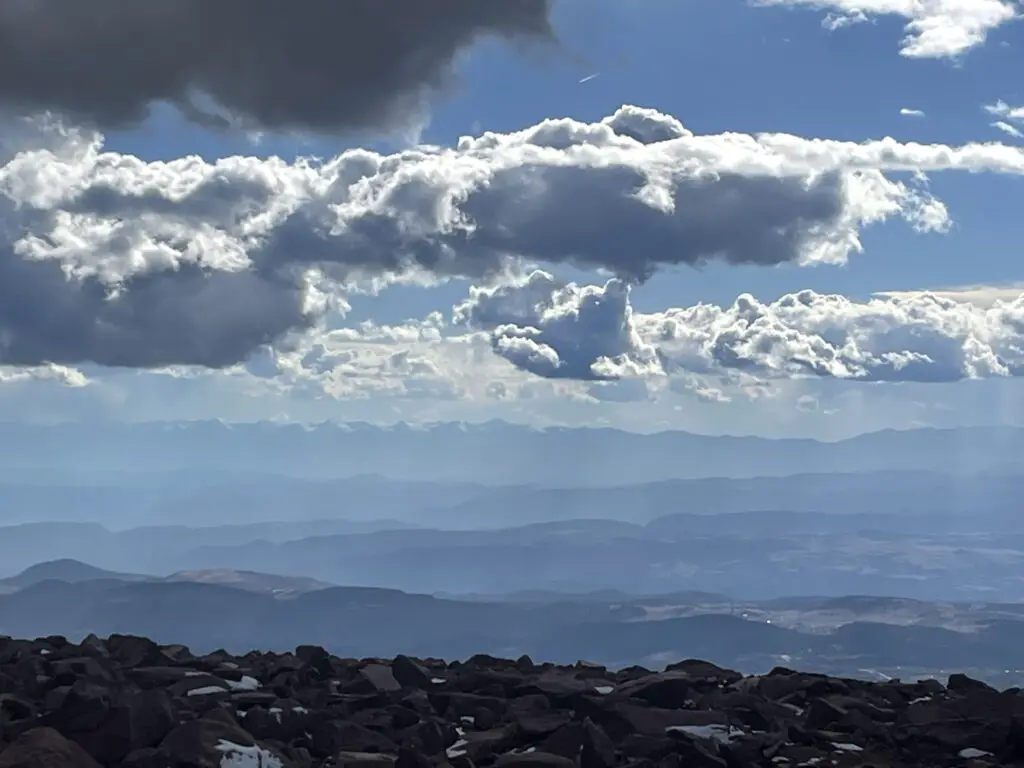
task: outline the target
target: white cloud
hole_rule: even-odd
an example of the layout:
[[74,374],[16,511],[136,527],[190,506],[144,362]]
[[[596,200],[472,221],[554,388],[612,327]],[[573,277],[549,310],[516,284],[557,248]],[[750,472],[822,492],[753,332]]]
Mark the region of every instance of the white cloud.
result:
[[829,11],[822,24],[830,30],[865,22],[875,16],[899,16],[906,20],[906,34],[901,43],[901,55],[911,58],[946,58],[958,56],[984,43],[989,33],[1019,16],[1019,9],[1013,0],[750,0],[754,5],[801,7]]
[[71,388],[77,388],[86,387],[91,383],[89,379],[81,370],[65,366],[52,364],[43,366],[27,368],[20,368],[0,367],[0,386],[16,383],[36,381],[52,381]]
[[629,304],[629,287],[614,279],[601,287],[558,283],[547,273],[536,273],[524,282],[489,291],[475,291],[468,302],[456,309],[456,317],[490,331],[495,352],[525,370],[550,378],[568,376],[579,379],[689,375],[712,377],[742,373],[766,379],[816,377],[875,382],[946,382],[979,378],[1024,376],[1024,291],[977,302],[977,294],[962,293],[959,298],[923,292],[887,294],[860,303],[842,296],[802,291],[765,304],[746,293],[728,307],[705,304],[647,314],[635,312]]
[[[241,367],[215,372],[186,369],[154,371],[89,370],[90,386],[71,388],[51,378],[28,378],[23,371],[0,387],[0,419],[23,421],[112,419],[129,421],[218,418],[236,422],[263,419],[316,422],[328,419],[379,423],[506,420],[537,425],[607,425],[634,431],[683,429],[701,432],[785,436],[801,435],[832,439],[871,430],[929,424],[949,427],[963,424],[1024,423],[1024,382],[1003,376],[940,386],[913,382],[892,386],[863,386],[846,380],[813,376],[798,378],[723,369],[702,375],[682,371],[614,382],[580,382],[544,379],[519,370],[496,354],[484,334],[463,334],[436,341],[406,342],[425,323],[409,321],[380,334],[373,325],[364,336],[348,328],[325,343],[326,353],[339,359],[339,365],[320,371],[300,365],[270,378],[258,378]],[[406,386],[407,374],[399,373],[404,352],[411,369],[428,360],[419,381]],[[294,352],[301,358],[309,346]],[[384,362],[399,356],[390,367]],[[355,362],[343,358],[351,352]]]
[[905,108],[901,108],[900,113],[901,116],[916,117],[924,117],[925,115],[924,111],[917,109]]
[[994,104],[984,106],[985,111],[994,116],[1000,118],[991,124],[991,126],[1014,138],[1024,138],[1024,132],[1017,125],[1024,126],[1024,107],[1013,107],[1000,99]]
[[769,377],[821,377],[848,380],[934,383],[993,377],[1016,377],[1024,375],[1024,293],[1011,300],[996,300],[988,307],[926,293],[893,295],[860,302],[841,296],[802,291],[765,304],[745,294],[728,307],[702,305],[636,317],[639,337],[656,343],[666,367],[706,373],[734,369]]
[[[209,163],[195,157],[155,163],[103,149],[102,136],[44,125],[38,148],[26,137],[0,170],[0,296],[0,365],[90,364],[146,368],[188,364],[223,369],[243,362],[269,344],[285,351],[322,331],[326,315],[346,312],[345,294],[358,283],[377,291],[392,281],[437,281],[461,276],[486,282],[534,263],[603,269],[630,284],[668,267],[716,261],[759,265],[842,263],[861,250],[861,231],[872,224],[900,218],[919,231],[944,232],[950,225],[949,212],[919,181],[897,181],[888,172],[965,171],[1024,175],[1024,149],[1000,144],[928,145],[886,139],[859,143],[776,134],[694,135],[676,119],[652,110],[624,107],[601,122],[550,119],[521,131],[462,139],[454,148],[420,147],[389,155],[353,149],[328,160],[231,157]],[[503,341],[509,355],[533,356],[540,366],[548,353],[530,331]]]
[[990,308],[997,302],[1012,303],[1024,294],[1024,283],[1012,283],[996,285],[971,285],[936,288],[930,288],[926,290],[877,292],[875,295],[880,298],[894,298],[900,300],[905,300],[926,294],[959,303],[966,303],[985,308]]
[[1000,99],[995,104],[987,105],[984,108],[989,114],[1016,122],[1024,122],[1024,107],[1013,107]]
[[829,31],[834,31],[858,24],[867,23],[871,20],[863,11],[857,10],[840,13],[828,13],[822,21],[822,26]]
[[1017,138],[1024,138],[1024,132],[1009,123],[1002,121],[994,121],[992,126],[1012,137]]

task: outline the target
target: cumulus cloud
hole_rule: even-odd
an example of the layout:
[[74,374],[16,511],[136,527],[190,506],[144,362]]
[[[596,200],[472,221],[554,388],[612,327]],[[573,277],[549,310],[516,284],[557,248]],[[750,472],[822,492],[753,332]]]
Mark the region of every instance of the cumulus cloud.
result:
[[749,295],[740,296],[730,307],[702,305],[636,317],[637,330],[642,338],[659,340],[659,353],[669,369],[707,372],[735,369],[766,376],[789,377],[811,376],[860,381],[945,382],[976,378],[1024,375],[1024,294],[1011,301],[997,301],[987,308],[926,293],[897,295],[858,302],[842,296],[803,291],[764,304]]
[[48,365],[30,368],[18,368],[0,367],[0,385],[30,381],[50,381],[57,382],[66,387],[79,388],[89,386],[90,380],[82,371],[65,366],[53,365]]
[[768,378],[818,377],[873,382],[947,382],[965,379],[1024,375],[1024,293],[975,303],[967,293],[960,300],[933,293],[894,293],[860,302],[841,296],[802,291],[765,304],[746,293],[729,306],[705,304],[648,314],[633,312],[627,286],[613,280],[602,286],[561,284],[540,271],[517,285],[473,292],[469,300],[456,308],[456,318],[490,330],[494,351],[520,368],[541,376],[591,380],[686,375],[715,376],[739,373]]
[[866,22],[877,16],[897,16],[906,19],[905,36],[901,43],[901,55],[911,58],[946,58],[958,56],[985,42],[989,33],[1020,16],[1015,0],[751,0],[757,6],[772,6],[803,7],[828,11],[822,25],[831,30]]
[[617,278],[601,286],[584,286],[556,280],[550,273],[538,270],[521,280],[490,288],[472,287],[469,299],[454,308],[454,322],[489,332],[494,351],[520,368],[545,378],[566,378],[580,380],[608,380],[652,370],[658,364],[653,347],[646,347],[635,332],[629,299],[630,286]]
[[18,110],[55,112],[109,129],[142,121],[156,102],[174,103],[189,117],[209,125],[235,120],[258,129],[325,131],[397,128],[422,118],[430,95],[452,84],[456,56],[481,36],[551,40],[550,0],[431,0],[306,0],[299,14],[288,0],[35,0],[0,3],[0,104]]
[[[461,276],[485,282],[521,264],[570,265],[609,271],[617,280],[609,284],[628,298],[627,287],[666,267],[715,261],[753,265],[841,263],[861,249],[861,229],[897,217],[920,231],[943,231],[950,225],[947,209],[921,185],[892,180],[886,172],[956,170],[1024,174],[1024,149],[997,144],[943,145],[902,144],[891,139],[858,143],[809,139],[783,134],[694,135],[673,117],[634,107],[625,107],[596,124],[558,118],[509,134],[486,133],[449,148],[419,147],[389,155],[350,150],[328,160],[233,157],[210,163],[193,156],[159,163],[104,150],[101,135],[43,124],[41,144],[9,153],[0,169],[0,365],[93,364],[133,367],[188,365],[222,368],[242,362],[264,346],[294,343],[293,337],[319,327],[328,311],[344,311],[344,288],[367,278],[378,286],[419,274],[437,280]],[[507,340],[509,354],[548,355],[535,337]]]
[[936,288],[931,288],[927,290],[879,292],[875,295],[882,298],[895,298],[903,300],[926,294],[959,303],[966,303],[985,308],[990,308],[998,302],[1013,303],[1024,294],[1024,283],[1011,283],[1007,284],[983,285],[970,285]]
[[[549,382],[518,370],[494,354],[485,333],[466,333],[450,327],[441,313],[436,312],[421,320],[410,320],[394,325],[382,325],[369,321],[304,338],[287,349],[265,348],[248,360],[216,375],[259,381],[260,388],[296,399],[317,400],[389,399],[449,401],[515,400],[530,396],[540,386],[550,391],[560,382]],[[582,385],[566,380],[560,392],[583,391]],[[213,375],[191,367],[180,372],[188,377]]]

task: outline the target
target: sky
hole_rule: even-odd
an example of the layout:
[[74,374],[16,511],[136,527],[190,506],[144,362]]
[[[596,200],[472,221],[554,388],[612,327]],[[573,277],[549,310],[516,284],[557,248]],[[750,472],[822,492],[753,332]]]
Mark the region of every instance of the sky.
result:
[[1024,6],[1010,0],[482,0],[311,0],[300,14],[279,0],[166,0],[140,5],[123,0],[37,0],[0,7],[0,420],[190,419],[411,422],[486,420],[832,438],[883,428],[1024,423],[1024,288],[1019,211],[1024,203]]

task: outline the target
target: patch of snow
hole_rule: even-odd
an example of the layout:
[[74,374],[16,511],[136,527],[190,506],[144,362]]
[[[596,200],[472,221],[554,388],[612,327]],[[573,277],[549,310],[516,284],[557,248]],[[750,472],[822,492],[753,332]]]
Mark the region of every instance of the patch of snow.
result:
[[261,687],[261,683],[256,679],[250,676],[244,675],[240,680],[236,681],[228,680],[227,684],[232,691],[256,691]]
[[53,652],[47,649],[40,649],[39,653],[43,656],[47,656],[51,654]]
[[612,693],[614,690],[614,686],[606,685],[599,686],[594,687],[595,692],[601,695],[606,695]]
[[964,748],[958,753],[960,758],[969,759],[979,758],[992,756],[993,753],[972,747]]
[[304,707],[300,706],[296,706],[292,708],[292,712],[298,714],[308,714],[309,710]]
[[464,747],[468,745],[468,741],[460,738],[459,740],[446,749],[446,754],[448,758],[453,758],[463,756],[467,753]]
[[853,743],[838,742],[833,742],[833,747],[837,750],[847,752],[859,752],[864,751],[862,747]]
[[460,721],[470,725],[475,725],[475,717],[471,716],[460,716]]
[[189,670],[185,672],[185,677],[197,677],[206,676],[207,673],[201,671],[193,670]]
[[279,707],[272,707],[268,710],[271,715],[275,716],[276,721],[280,724],[282,721],[282,716],[283,710]]
[[923,696],[914,699],[909,702],[910,705],[921,703],[929,702],[933,700],[931,696]]
[[436,678],[431,678],[431,683],[437,685],[445,684],[448,681],[442,678],[438,678],[434,677]]
[[218,686],[205,686],[197,688],[188,691],[186,695],[191,696],[210,695],[220,693],[226,693],[228,689]]
[[877,679],[883,681],[888,681],[892,680],[892,677],[884,673],[874,669],[870,668],[862,668],[857,671],[865,674],[873,676]]
[[725,724],[712,724],[710,725],[690,725],[670,726],[665,729],[666,734],[671,733],[684,733],[693,737],[712,740],[721,743],[727,743],[744,735],[744,731],[737,729]]
[[222,753],[220,768],[284,768],[283,762],[269,751],[258,746],[246,747],[221,739],[215,748]]
[[222,662],[220,666],[226,669],[235,670],[239,668],[238,664],[234,662]]

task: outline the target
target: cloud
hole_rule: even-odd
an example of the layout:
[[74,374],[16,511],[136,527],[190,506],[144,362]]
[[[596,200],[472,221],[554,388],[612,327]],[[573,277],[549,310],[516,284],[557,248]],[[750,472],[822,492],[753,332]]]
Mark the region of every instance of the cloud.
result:
[[79,388],[89,386],[91,382],[83,372],[77,369],[56,365],[48,365],[32,368],[0,368],[0,385],[4,386],[25,381],[50,381],[57,382],[66,387]]
[[1024,122],[1024,107],[1012,107],[1004,101],[1000,100],[995,103],[984,107],[985,111],[992,115],[1016,122]]
[[1011,301],[996,300],[989,308],[925,293],[897,295],[860,302],[841,296],[802,291],[765,304],[748,295],[742,295],[730,306],[699,305],[635,318],[639,337],[658,341],[658,351],[669,374],[674,369],[710,374],[717,370],[739,370],[765,377],[817,377],[847,380],[934,383],[968,379],[1024,375],[1024,294]]
[[275,393],[296,402],[338,402],[354,400],[413,400],[481,402],[490,401],[511,401],[534,397],[542,390],[549,396],[582,393],[585,388],[575,381],[550,382],[518,369],[494,354],[487,335],[477,332],[466,333],[450,327],[441,313],[436,312],[421,320],[409,320],[397,325],[381,325],[368,321],[300,339],[290,349],[264,349],[243,364],[215,374],[189,367],[177,374],[190,377],[226,377],[254,381],[264,393]]
[[1012,125],[1003,121],[994,121],[992,126],[1012,137],[1017,138],[1024,138],[1024,132]]
[[999,99],[995,104],[984,106],[985,111],[1001,119],[994,121],[991,125],[1004,133],[1018,139],[1024,138],[1024,132],[1017,125],[1024,126],[1024,107],[1013,107]]
[[932,293],[895,293],[861,302],[806,290],[764,304],[746,293],[728,307],[705,304],[647,314],[635,312],[630,305],[628,287],[613,279],[601,287],[558,283],[546,273],[535,273],[519,284],[491,290],[475,289],[467,302],[456,309],[456,318],[490,330],[494,351],[523,370],[545,377],[567,377],[585,380],[691,375],[714,377],[739,373],[762,378],[820,378],[880,382],[948,382],[966,379],[1024,376],[1024,291],[978,302],[966,291],[959,300]]
[[897,291],[879,292],[874,295],[880,298],[894,298],[900,300],[906,300],[926,294],[958,303],[967,303],[983,308],[990,308],[997,302],[1012,303],[1024,294],[1024,283],[1011,283],[1009,284],[956,286],[913,291]]
[[651,370],[658,366],[653,347],[645,347],[635,332],[629,300],[630,286],[618,279],[608,281],[604,286],[584,286],[556,280],[550,273],[536,270],[521,280],[491,288],[472,287],[469,299],[454,308],[454,322],[489,332],[495,353],[511,362],[517,367],[545,378],[566,378],[578,380],[610,380]]
[[925,113],[921,110],[917,109],[905,108],[901,108],[900,113],[901,116],[916,117],[925,117]]
[[237,120],[249,128],[327,132],[401,128],[423,117],[429,96],[452,85],[457,55],[483,36],[551,40],[550,0],[432,0],[307,0],[299,12],[285,0],[163,0],[145,3],[134,0],[34,0],[30,2],[5,2],[0,9],[0,104],[21,111],[51,111],[107,129],[141,122],[156,102],[173,102],[189,117],[209,126]]
[[956,57],[985,42],[989,33],[1019,17],[1018,7],[1013,0],[750,0],[756,6],[773,6],[802,7],[829,11],[822,24],[829,30],[866,22],[874,16],[898,16],[906,19],[906,34],[901,43],[900,53],[907,58],[945,58]]
[[[673,117],[634,107],[625,107],[597,124],[554,118],[517,132],[467,137],[451,148],[419,147],[390,155],[352,149],[328,160],[232,157],[209,163],[195,156],[154,163],[103,149],[102,135],[38,123],[39,149],[26,138],[0,168],[0,365],[84,364],[146,368],[186,364],[220,369],[240,363],[268,344],[287,345],[321,325],[329,312],[345,312],[345,291],[362,280],[379,289],[394,280],[468,278],[484,283],[526,264],[606,269],[624,288],[668,267],[716,262],[756,265],[841,263],[861,249],[860,232],[869,225],[898,217],[920,231],[943,232],[951,224],[945,206],[918,183],[892,180],[886,172],[954,170],[1024,174],[1024,149],[997,144],[943,145],[902,144],[891,139],[858,143],[812,139],[780,134],[694,135]],[[509,349],[527,350],[529,343],[509,339]]]

